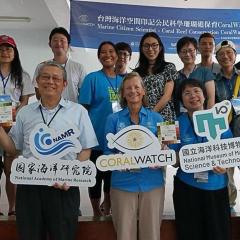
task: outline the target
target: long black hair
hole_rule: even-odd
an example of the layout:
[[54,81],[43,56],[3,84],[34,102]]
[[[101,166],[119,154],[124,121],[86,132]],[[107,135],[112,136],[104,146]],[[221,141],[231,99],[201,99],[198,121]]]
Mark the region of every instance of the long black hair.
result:
[[140,42],[139,49],[139,59],[137,65],[138,66],[134,71],[138,72],[142,78],[148,75],[150,73],[148,72],[149,66],[149,62],[147,58],[145,56],[142,49],[143,48],[143,44],[146,38],[151,37],[155,38],[158,42],[160,51],[157,57],[155,64],[152,69],[153,74],[160,73],[164,70],[165,66],[168,64],[165,60],[164,54],[165,54],[164,46],[159,36],[154,32],[149,32],[145,34],[144,34]]
[[19,55],[19,53],[16,47],[13,47],[14,51],[14,58],[12,62],[11,63],[11,72],[10,70],[11,75],[15,82],[18,87],[22,87],[22,77],[23,71]]

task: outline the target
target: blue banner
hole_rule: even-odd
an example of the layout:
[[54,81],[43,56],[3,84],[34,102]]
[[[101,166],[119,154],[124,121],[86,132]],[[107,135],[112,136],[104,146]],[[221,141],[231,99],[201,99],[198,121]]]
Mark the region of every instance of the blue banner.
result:
[[240,52],[240,9],[205,9],[156,7],[106,3],[91,2],[87,2],[75,0],[71,0],[71,20],[70,29],[72,40],[72,46],[88,48],[97,48],[102,41],[111,41],[115,43],[120,41],[124,41],[129,43],[134,51],[138,51],[139,43],[142,36],[147,32],[155,31],[160,36],[164,44],[166,53],[176,53],[176,43],[178,39],[184,36],[191,36],[197,38],[204,32],[209,32],[214,35],[217,43],[223,40],[232,40],[236,45],[238,52]]

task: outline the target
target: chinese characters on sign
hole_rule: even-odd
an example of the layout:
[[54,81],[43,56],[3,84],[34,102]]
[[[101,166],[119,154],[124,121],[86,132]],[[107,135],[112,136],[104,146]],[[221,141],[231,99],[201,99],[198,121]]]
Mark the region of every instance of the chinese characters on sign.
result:
[[177,40],[186,35],[198,38],[203,32],[211,32],[215,37],[217,43],[225,39],[232,40],[238,47],[240,44],[240,15],[238,9],[214,9],[174,8],[120,4],[106,3],[90,2],[75,0],[71,0],[71,12],[70,29],[72,40],[72,46],[87,48],[93,48],[97,49],[100,42],[107,40],[114,42],[119,42],[124,41],[129,43],[134,51],[138,51],[139,42],[143,34],[147,32],[155,32],[159,34],[164,44],[166,53],[176,53],[176,44]]

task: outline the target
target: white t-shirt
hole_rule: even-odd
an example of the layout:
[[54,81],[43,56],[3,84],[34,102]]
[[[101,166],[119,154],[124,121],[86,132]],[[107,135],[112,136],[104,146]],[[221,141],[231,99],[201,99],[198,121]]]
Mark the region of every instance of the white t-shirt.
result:
[[[86,73],[82,64],[76,62],[71,60],[72,59],[68,59],[66,63],[61,65],[65,68],[67,75],[67,79],[68,83],[62,94],[62,97],[65,99],[70,100],[77,103],[78,102],[79,88],[81,87],[83,80],[85,77]],[[44,62],[39,64],[38,65],[35,71],[33,79],[33,84],[36,88],[38,87],[37,84],[36,79],[40,67]]]
[[35,94],[34,86],[33,85],[30,77],[28,73],[24,71],[23,70],[22,77],[22,87],[17,86],[15,82],[12,78],[11,74],[3,79],[2,78],[0,74],[0,82],[1,80],[0,89],[0,95],[10,95],[12,101],[18,103],[20,99],[21,96],[23,96]]

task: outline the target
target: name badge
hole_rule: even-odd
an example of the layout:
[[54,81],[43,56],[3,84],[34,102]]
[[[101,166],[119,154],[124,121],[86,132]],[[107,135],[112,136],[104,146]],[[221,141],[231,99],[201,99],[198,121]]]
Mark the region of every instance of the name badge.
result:
[[4,127],[11,127],[13,122],[13,109],[11,97],[8,95],[0,95],[0,124]]
[[121,110],[122,110],[122,109],[119,102],[117,101],[113,101],[112,103],[112,107],[113,113],[117,112]]
[[236,115],[240,115],[240,98],[233,98],[232,100],[231,98],[231,103],[233,108]]
[[202,182],[207,183],[208,181],[208,171],[203,171],[205,172],[200,172],[194,173],[194,177],[197,181],[198,182]]

